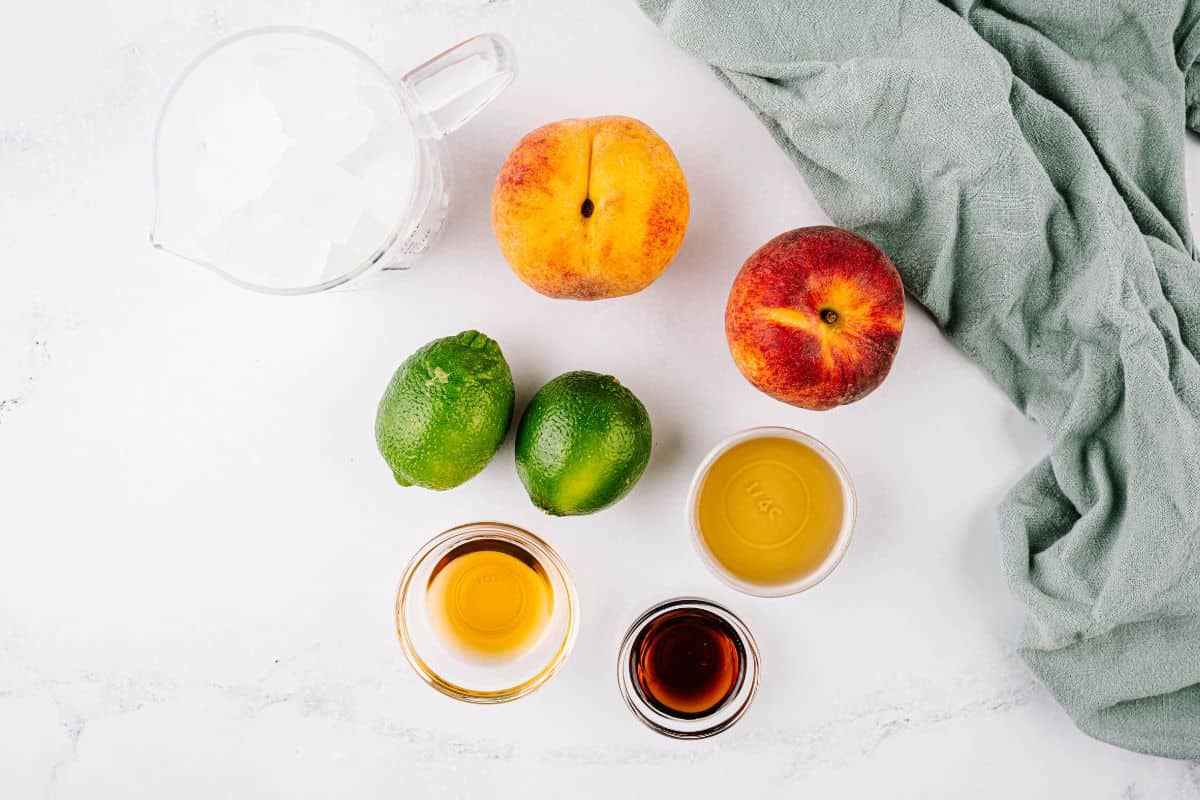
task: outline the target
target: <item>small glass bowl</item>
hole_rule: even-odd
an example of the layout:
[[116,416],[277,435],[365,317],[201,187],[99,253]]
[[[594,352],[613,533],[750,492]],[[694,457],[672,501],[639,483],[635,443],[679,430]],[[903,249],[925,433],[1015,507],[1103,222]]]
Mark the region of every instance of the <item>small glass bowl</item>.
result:
[[[499,522],[476,522],[450,529],[433,538],[418,551],[406,568],[398,590],[395,608],[395,624],[405,658],[422,680],[443,694],[465,702],[480,704],[498,704],[518,699],[535,691],[560,669],[572,649],[577,635],[579,612],[575,589],[564,562],[548,544],[525,530]],[[489,663],[467,659],[445,642],[432,625],[426,604],[428,587],[434,571],[445,556],[467,544],[485,544],[489,542],[520,550],[538,563],[549,581],[553,607],[546,631],[532,648],[509,661]]]
[[[626,703],[637,718],[657,733],[676,739],[700,739],[714,736],[726,730],[743,717],[757,692],[760,672],[760,655],[754,636],[740,618],[721,606],[698,597],[681,597],[665,601],[647,610],[630,627],[625,635],[619,652],[617,666],[619,688]],[[639,652],[644,633],[656,622],[669,615],[690,611],[715,617],[732,632],[739,655],[739,670],[734,687],[720,704],[701,716],[667,714],[647,697],[637,676]]]
[[[821,582],[838,566],[850,544],[857,514],[857,501],[854,486],[846,467],[832,450],[816,438],[790,428],[763,426],[742,430],[720,441],[706,456],[697,468],[690,486],[686,504],[687,525],[695,551],[711,573],[726,585],[748,595],[763,597],[782,597],[806,591]],[[757,584],[748,582],[729,572],[716,558],[709,548],[701,532],[698,514],[700,494],[710,468],[720,456],[738,444],[758,438],[785,438],[801,443],[822,457],[834,472],[841,487],[844,508],[842,523],[834,546],[820,565],[815,569],[797,580],[781,584]]]

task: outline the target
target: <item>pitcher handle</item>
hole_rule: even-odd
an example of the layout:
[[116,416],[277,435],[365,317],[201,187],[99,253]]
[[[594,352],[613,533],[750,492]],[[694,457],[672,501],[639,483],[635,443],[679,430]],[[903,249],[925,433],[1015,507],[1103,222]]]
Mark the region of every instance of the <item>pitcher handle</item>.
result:
[[508,39],[498,33],[485,33],[470,38],[433,57],[404,75],[400,82],[413,96],[430,129],[422,132],[432,138],[440,139],[463,125],[499,95],[515,79],[517,68],[514,49]]

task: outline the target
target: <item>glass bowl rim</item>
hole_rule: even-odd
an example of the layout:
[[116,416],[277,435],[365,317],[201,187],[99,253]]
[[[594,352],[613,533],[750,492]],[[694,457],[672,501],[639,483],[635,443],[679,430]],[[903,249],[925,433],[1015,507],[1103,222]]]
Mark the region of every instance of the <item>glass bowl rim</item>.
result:
[[[712,574],[725,585],[747,595],[766,598],[784,597],[807,591],[826,579],[842,561],[852,539],[857,517],[857,494],[850,473],[835,452],[819,439],[795,429],[782,426],[758,426],[741,430],[720,440],[702,460],[694,472],[688,493],[685,508],[687,527],[694,551]],[[841,486],[846,505],[835,545],[817,569],[797,580],[777,585],[762,585],[744,581],[731,574],[720,564],[704,542],[697,519],[697,509],[700,491],[709,470],[718,458],[736,445],[758,438],[784,438],[804,444],[821,456],[832,468]]]
[[[519,699],[537,690],[561,669],[572,649],[578,634],[579,610],[576,590],[565,562],[548,543],[526,530],[508,523],[487,521],[462,524],[446,530],[430,539],[414,555],[406,566],[397,590],[394,613],[394,623],[403,654],[411,667],[424,682],[441,693],[460,701],[477,704],[499,704]],[[469,689],[444,678],[426,663],[409,635],[405,621],[405,604],[414,577],[429,556],[447,546],[452,546],[480,538],[500,539],[525,549],[561,581],[566,599],[566,629],[554,655],[535,675],[511,687],[483,692]]]
[[[727,608],[713,601],[697,596],[679,596],[656,603],[638,616],[629,626],[618,649],[617,666],[619,690],[628,708],[644,725],[658,733],[671,738],[690,740],[712,737],[730,728],[745,715],[757,694],[762,670],[760,651],[754,634],[739,616]],[[741,640],[746,659],[739,686],[729,698],[708,715],[690,720],[676,719],[655,709],[643,699],[632,678],[629,661],[635,640],[651,623],[668,613],[681,609],[697,609],[713,613],[732,627]],[[711,718],[715,721],[707,727],[686,730],[670,724],[702,723]],[[732,706],[732,714],[726,711]]]

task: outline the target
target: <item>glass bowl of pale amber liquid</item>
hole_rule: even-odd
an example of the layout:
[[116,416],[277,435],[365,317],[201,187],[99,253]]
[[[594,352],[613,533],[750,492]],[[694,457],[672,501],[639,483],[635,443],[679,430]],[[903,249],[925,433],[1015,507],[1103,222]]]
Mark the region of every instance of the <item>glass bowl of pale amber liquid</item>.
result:
[[846,467],[828,446],[811,436],[785,427],[758,427],[741,431],[719,442],[698,466],[686,501],[687,523],[696,551],[709,570],[725,584],[747,594],[764,597],[780,597],[808,590],[823,580],[839,565],[851,541],[858,506],[852,481]]
[[525,530],[504,523],[480,522],[459,526],[435,536],[419,550],[406,568],[397,593],[395,623],[403,653],[418,676],[433,688],[453,698],[472,703],[493,704],[511,701],[532,693],[558,672],[570,653],[577,635],[579,612],[575,589],[564,562],[547,543]]

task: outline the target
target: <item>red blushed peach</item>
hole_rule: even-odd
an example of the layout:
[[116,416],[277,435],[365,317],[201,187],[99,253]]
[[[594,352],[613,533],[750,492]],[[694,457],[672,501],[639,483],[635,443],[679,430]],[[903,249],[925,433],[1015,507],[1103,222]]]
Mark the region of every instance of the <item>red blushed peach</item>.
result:
[[757,388],[776,399],[803,408],[821,410],[856,401],[875,389],[887,376],[900,342],[904,321],[904,295],[900,276],[889,258],[871,242],[849,231],[827,225],[795,229],[775,237],[748,258],[733,283],[725,314],[726,337],[734,360],[745,377]]

